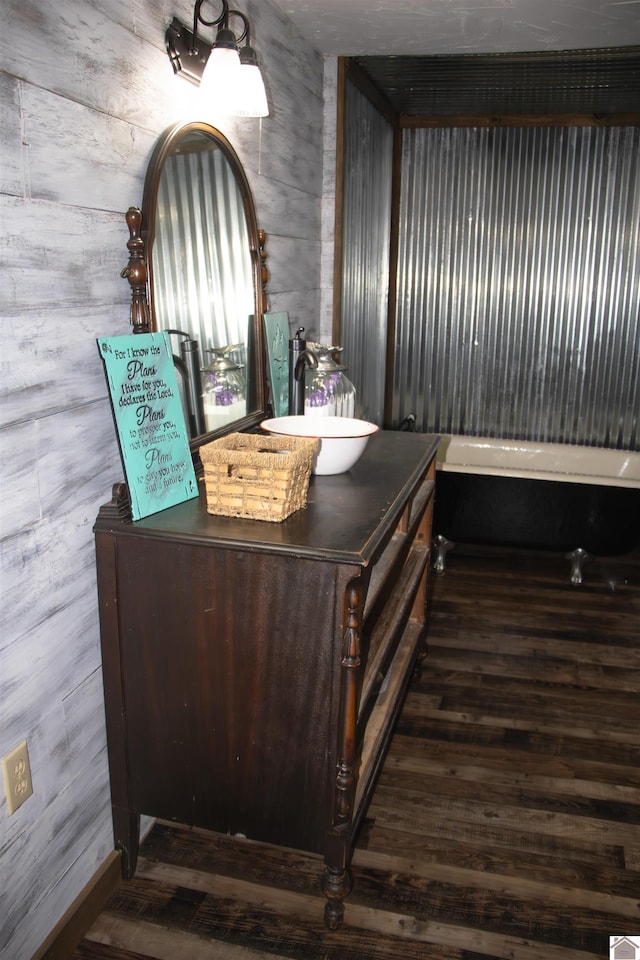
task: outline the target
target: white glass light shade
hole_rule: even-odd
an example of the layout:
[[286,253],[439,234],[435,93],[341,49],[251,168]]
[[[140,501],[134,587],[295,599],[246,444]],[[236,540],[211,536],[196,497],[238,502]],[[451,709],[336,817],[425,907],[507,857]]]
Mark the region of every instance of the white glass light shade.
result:
[[250,117],[263,117],[268,116],[269,110],[264,83],[259,66],[253,63],[242,63],[237,75],[236,86],[232,96],[233,114],[237,116]]
[[217,100],[222,104],[223,99],[236,89],[241,68],[239,56],[237,50],[224,47],[214,47],[205,66],[200,86],[201,92]]

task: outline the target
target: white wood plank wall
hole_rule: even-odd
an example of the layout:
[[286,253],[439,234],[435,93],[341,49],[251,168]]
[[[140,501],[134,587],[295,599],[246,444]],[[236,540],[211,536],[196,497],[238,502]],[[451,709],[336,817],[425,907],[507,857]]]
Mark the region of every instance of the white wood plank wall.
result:
[[[5,0],[0,38],[0,224],[1,232],[0,457],[2,544],[0,632],[0,757],[27,738],[35,793],[9,818],[3,794],[0,800],[0,955],[5,960],[25,960],[33,954],[112,849],[92,528],[99,505],[109,499],[112,483],[122,477],[96,336],[128,333],[128,284],[118,275],[127,258],[125,210],[141,201],[144,173],[155,139],[171,122],[197,116],[211,121],[228,136],[245,164],[255,197],[259,223],[268,233],[270,309],[289,311],[291,321],[318,335],[330,331],[330,298],[321,291],[321,276],[332,276],[322,255],[322,193],[331,178],[333,137],[329,136],[329,172],[323,169],[323,61],[269,0],[238,0],[252,22],[252,40],[263,60],[272,112],[266,120],[229,120],[214,112],[204,118],[194,86],[174,76],[164,49],[164,30],[174,14],[189,24],[193,7],[182,0]],[[332,228],[330,211],[324,230]]]

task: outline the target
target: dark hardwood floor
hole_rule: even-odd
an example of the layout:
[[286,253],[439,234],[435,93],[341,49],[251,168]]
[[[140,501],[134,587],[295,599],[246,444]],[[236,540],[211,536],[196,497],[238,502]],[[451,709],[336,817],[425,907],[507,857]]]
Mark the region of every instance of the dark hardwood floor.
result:
[[439,960],[585,960],[609,957],[609,935],[639,935],[640,923],[640,555],[588,562],[581,587],[569,583],[569,562],[558,554],[461,546],[449,553],[446,576],[433,578],[429,655],[411,687],[352,862],[354,885],[341,931],[329,932],[323,925],[323,897],[319,889],[320,860],[313,856],[158,823],[145,842],[136,878],[120,888],[74,953],[76,960],[218,960],[250,960],[257,957],[353,960],[435,958]]

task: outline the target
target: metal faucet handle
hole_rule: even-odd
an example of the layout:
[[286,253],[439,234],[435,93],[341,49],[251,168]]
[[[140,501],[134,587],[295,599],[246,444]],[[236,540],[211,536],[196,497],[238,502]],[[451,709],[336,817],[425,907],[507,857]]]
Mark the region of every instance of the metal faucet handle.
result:
[[295,366],[294,373],[295,380],[300,381],[303,379],[305,366],[315,369],[318,365],[318,361],[316,355],[310,349],[305,349],[299,353]]

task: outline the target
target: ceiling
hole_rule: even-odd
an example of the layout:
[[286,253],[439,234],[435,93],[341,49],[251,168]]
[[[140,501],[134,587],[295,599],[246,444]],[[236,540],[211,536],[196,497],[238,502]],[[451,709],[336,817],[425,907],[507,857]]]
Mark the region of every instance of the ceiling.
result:
[[398,114],[409,116],[515,114],[640,113],[640,0],[274,0],[305,38],[326,56],[349,56],[362,68]]
[[567,50],[640,44],[640,0],[275,0],[276,4],[296,25],[303,36],[325,55],[419,55]]

